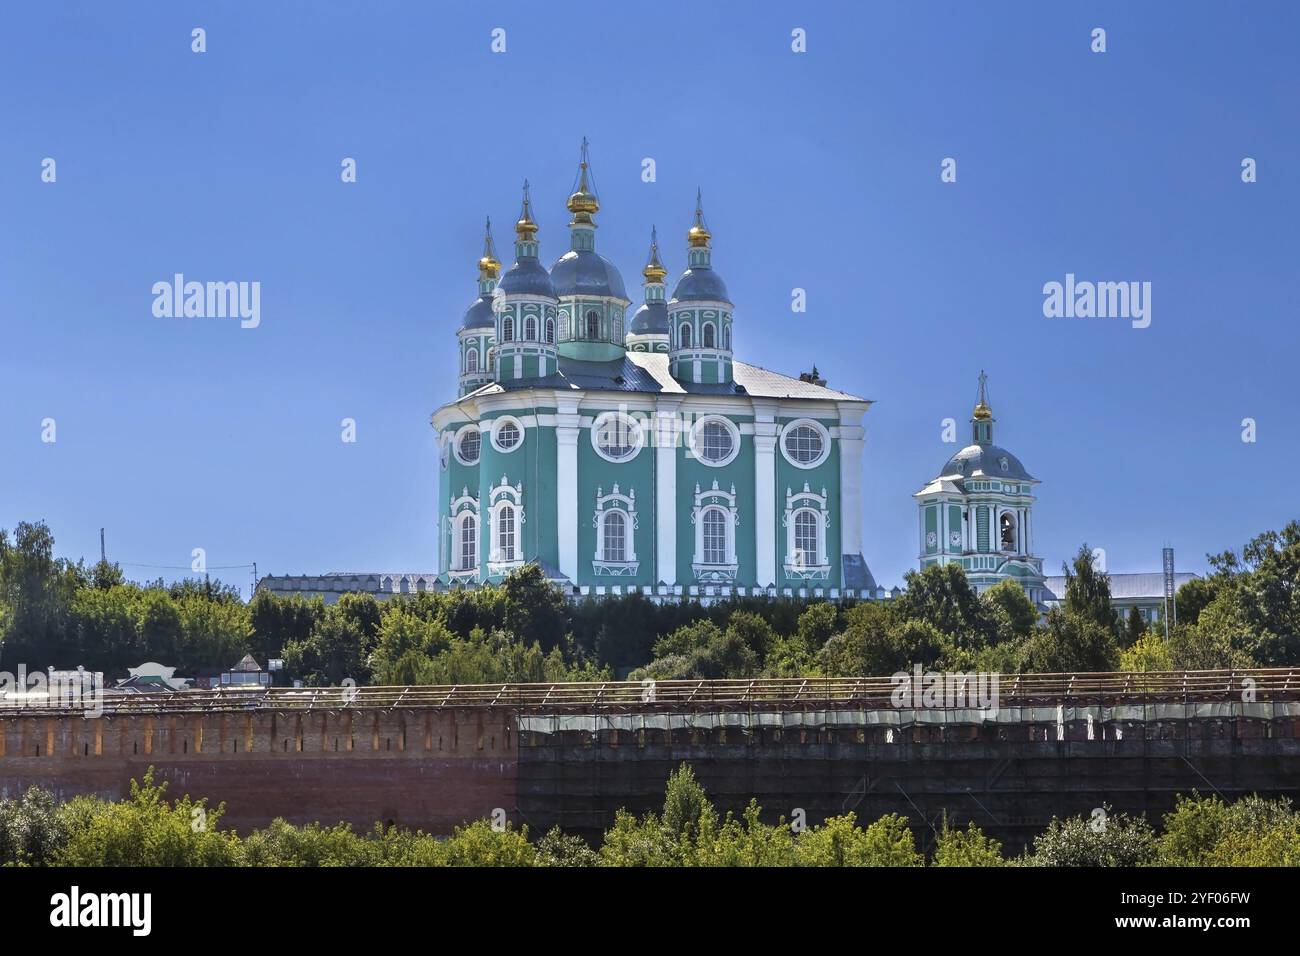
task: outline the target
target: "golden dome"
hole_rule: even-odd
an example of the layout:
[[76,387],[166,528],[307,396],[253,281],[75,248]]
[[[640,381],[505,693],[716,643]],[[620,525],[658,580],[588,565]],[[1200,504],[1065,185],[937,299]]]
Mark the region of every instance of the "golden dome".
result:
[[481,279],[495,279],[499,276],[501,265],[500,261],[496,259],[491,231],[490,217],[486,222],[484,248],[482,257],[478,260],[478,266]]
[[711,237],[703,220],[701,191],[697,189],[697,204],[694,222],[688,232],[688,242],[693,247],[707,247]]
[[566,208],[575,215],[570,225],[594,223],[591,217],[600,207],[598,199],[590,187],[588,176],[589,161],[588,154],[588,142],[584,136],[581,147],[579,180],[576,188],[566,202]]
[[992,412],[988,405],[981,401],[975,406],[972,417],[976,420],[988,420],[992,418]]
[[532,219],[529,192],[529,182],[525,180],[523,188],[523,202],[520,216],[515,225],[516,234],[519,241],[529,241],[535,238],[538,228],[536,222]]
[[667,276],[667,271],[660,261],[657,243],[657,231],[652,226],[652,241],[648,260],[643,272],[646,282],[661,283]]

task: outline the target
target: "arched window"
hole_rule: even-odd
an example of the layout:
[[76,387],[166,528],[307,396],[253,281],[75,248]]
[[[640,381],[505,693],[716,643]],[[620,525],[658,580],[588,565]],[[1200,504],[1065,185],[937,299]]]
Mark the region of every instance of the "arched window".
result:
[[603,526],[603,550],[604,560],[610,562],[623,562],[627,560],[626,516],[620,511],[610,511],[605,516]]
[[1016,523],[1014,518],[1010,512],[1003,512],[1000,519],[1000,524],[1001,546],[1003,551],[1016,551]]
[[535,341],[537,338],[537,319],[533,316],[529,316],[525,318],[524,329],[524,340],[529,341]]
[[806,509],[796,512],[794,520],[795,563],[804,566],[817,563],[820,552],[820,520],[816,513],[811,510]]
[[702,337],[701,348],[715,348],[715,326],[711,323],[705,323],[702,329]]
[[723,509],[715,507],[705,511],[702,517],[703,523],[703,564],[727,564],[727,530],[728,518]]
[[473,570],[477,565],[477,517],[471,513],[464,516],[460,523],[458,563],[456,570]]
[[516,539],[515,508],[509,504],[502,504],[497,513],[497,538],[498,560],[504,562],[516,560]]
[[514,323],[512,317],[507,316],[502,319],[502,341],[505,342],[513,341],[514,335]]
[[725,350],[731,350],[731,337],[729,324],[724,323],[722,329],[722,348]]
[[682,323],[679,330],[679,347],[685,349],[691,347],[691,326],[687,323]]
[[465,367],[467,372],[472,373],[478,371],[478,352],[474,349],[469,349],[466,354]]
[[554,344],[555,340],[555,320],[548,318],[545,323],[545,342],[548,344]]
[[586,313],[586,338],[594,340],[600,338],[600,318],[599,313],[595,310],[591,310]]

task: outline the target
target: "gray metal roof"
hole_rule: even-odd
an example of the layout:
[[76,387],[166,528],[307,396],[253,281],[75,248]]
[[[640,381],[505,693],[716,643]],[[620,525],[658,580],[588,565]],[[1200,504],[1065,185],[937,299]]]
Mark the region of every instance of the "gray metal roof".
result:
[[560,356],[558,374],[541,378],[511,380],[485,385],[464,398],[532,388],[567,388],[583,390],[664,394],[742,395],[758,398],[788,398],[833,401],[869,401],[858,396],[810,383],[759,367],[737,361],[733,363],[734,383],[712,384],[683,383],[674,379],[669,372],[669,355],[663,353],[627,352],[624,358],[606,362],[579,361]]
[[663,300],[656,300],[643,303],[633,316],[628,327],[631,334],[659,334],[668,335],[668,314],[666,304]]
[[960,450],[949,459],[937,477],[951,477],[959,479],[982,477],[1037,481],[1026,470],[1017,457],[1000,446],[973,444]]
[[590,250],[570,250],[558,259],[551,268],[551,279],[557,294],[561,296],[576,295],[607,296],[628,300],[622,278],[618,270],[609,260]]
[[[1116,573],[1108,574],[1112,599],[1128,600],[1143,599],[1162,600],[1164,595],[1164,577],[1162,572],[1147,572],[1143,573]],[[1066,578],[1062,576],[1046,576],[1045,585],[1060,601],[1065,599]],[[1175,590],[1186,582],[1199,578],[1197,574],[1190,572],[1175,573]]]
[[672,294],[672,301],[689,301],[708,300],[730,302],[724,280],[710,267],[695,267],[685,271],[679,280]]
[[488,328],[494,328],[495,325],[491,294],[485,296],[481,295],[474,301],[466,312],[461,327],[465,329]]
[[520,257],[499,281],[499,288],[504,292],[509,293],[556,297],[556,291],[550,275],[536,257]]

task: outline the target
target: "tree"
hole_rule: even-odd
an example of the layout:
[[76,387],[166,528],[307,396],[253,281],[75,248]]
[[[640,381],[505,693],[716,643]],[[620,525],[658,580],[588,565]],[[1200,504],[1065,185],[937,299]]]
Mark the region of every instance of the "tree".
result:
[[829,818],[821,825],[800,833],[796,843],[796,856],[799,866],[891,866],[923,866],[924,856],[916,850],[914,838],[905,817],[895,814],[883,816],[865,829],[857,828],[855,815],[850,812],[842,816]]
[[1071,615],[1091,621],[1113,634],[1118,633],[1118,617],[1112,606],[1109,576],[1097,567],[1091,551],[1085,542],[1080,548],[1071,564],[1062,564],[1066,582],[1063,609]]
[[1039,613],[1022,586],[1017,582],[1009,578],[997,583],[982,594],[980,599],[986,606],[988,615],[995,623],[990,632],[992,642],[1003,642],[1028,637],[1037,625]]
[[1138,608],[1134,606],[1129,609],[1125,626],[1122,646],[1126,648],[1131,647],[1138,642],[1147,631],[1147,626]]
[[969,583],[961,566],[954,563],[943,565],[931,565],[919,572],[909,571],[905,576],[906,589],[894,602],[894,612],[899,619],[916,619],[926,621],[959,644],[984,644],[990,639],[992,627],[985,608]]
[[1053,818],[1047,829],[1034,839],[1032,861],[1036,866],[1072,867],[1135,867],[1150,863],[1155,855],[1155,835],[1144,818],[1113,812],[1107,807],[1101,807],[1089,817]]
[[835,604],[823,601],[819,601],[810,604],[799,616],[797,624],[797,635],[809,651],[814,653],[839,631],[840,610]]
[[1134,672],[1167,671],[1174,669],[1174,662],[1169,645],[1159,633],[1153,630],[1146,632],[1135,642],[1120,654],[1119,670]]
[[940,867],[969,867],[1000,866],[1005,864],[999,841],[988,837],[972,822],[965,830],[950,828],[945,817],[936,845],[932,865]]
[[677,771],[670,774],[667,782],[662,817],[662,823],[670,839],[680,844],[691,844],[698,838],[702,826],[716,825],[717,813],[688,763],[682,763]]
[[1038,629],[1025,645],[1022,659],[1024,668],[1030,672],[1051,673],[1093,671],[1113,671],[1118,664],[1119,650],[1113,631],[1097,623],[1095,619],[1076,612],[1054,608],[1049,612],[1046,626]]

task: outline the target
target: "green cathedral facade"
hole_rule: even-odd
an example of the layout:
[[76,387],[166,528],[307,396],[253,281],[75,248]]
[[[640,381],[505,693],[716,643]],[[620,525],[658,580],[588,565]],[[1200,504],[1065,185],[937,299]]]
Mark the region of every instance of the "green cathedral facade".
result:
[[494,582],[526,563],[537,562],[551,579],[575,594],[644,593],[653,595],[794,594],[809,596],[875,596],[876,586],[861,552],[861,473],[867,400],[829,388],[813,373],[791,378],[735,359],[736,315],[727,287],[712,263],[712,240],[699,198],[686,239],[686,267],[670,292],[655,233],[643,273],[642,302],[634,312],[618,269],[596,251],[598,198],[591,187],[585,142],[576,188],[568,200],[570,248],[547,269],[540,259],[539,231],[527,185],[515,231],[514,264],[502,274],[489,229],[479,267],[478,294],[457,330],[460,396],[431,415],[439,444],[439,586],[473,586]]

